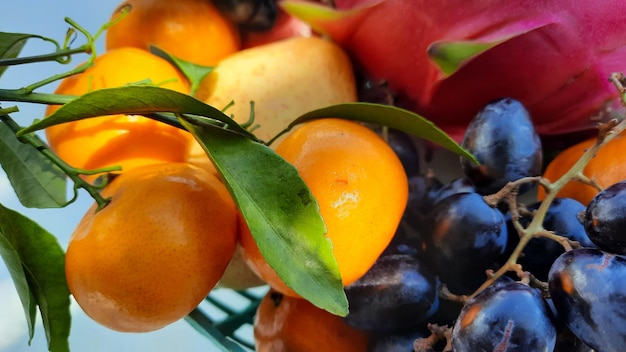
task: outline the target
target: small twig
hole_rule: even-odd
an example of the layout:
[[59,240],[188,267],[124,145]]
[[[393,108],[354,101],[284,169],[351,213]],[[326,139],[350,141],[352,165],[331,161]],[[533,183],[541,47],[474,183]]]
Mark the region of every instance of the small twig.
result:
[[427,327],[432,334],[427,337],[423,338],[419,338],[414,341],[413,348],[414,352],[434,352],[434,346],[440,341],[446,339],[446,345],[441,352],[452,352],[451,342],[451,338],[452,328],[447,325],[442,325],[432,324],[428,323]]
[[445,284],[442,284],[438,293],[440,298],[459,303],[464,304],[469,300],[469,296],[463,295],[457,295],[453,293],[449,290]]
[[[81,188],[88,192],[98,205],[98,211],[109,203],[110,199],[102,197],[99,188],[88,183],[79,176],[83,174],[99,173],[111,170],[119,170],[118,167],[89,171],[82,170],[74,168],[69,165],[54,153],[47,144],[43,141],[34,133],[30,133],[21,136],[18,140],[23,143],[29,144],[64,172],[75,184],[73,198],[68,203],[72,203],[77,197],[77,190]],[[3,123],[14,133],[22,129],[8,114],[0,114],[0,121]]]
[[530,183],[536,183],[540,181],[542,177],[536,176],[532,177],[527,177],[521,178],[517,180],[509,182],[501,189],[497,192],[493,194],[482,197],[491,207],[495,208],[499,204],[504,201],[510,204],[516,200],[519,189],[522,185]]

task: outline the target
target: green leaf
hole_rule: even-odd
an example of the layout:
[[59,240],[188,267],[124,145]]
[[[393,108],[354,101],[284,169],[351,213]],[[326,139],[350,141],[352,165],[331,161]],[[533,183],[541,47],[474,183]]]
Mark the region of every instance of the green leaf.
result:
[[502,42],[502,41],[488,42],[461,41],[455,42],[441,42],[433,43],[428,49],[428,55],[446,76],[450,76],[454,73],[465,63]]
[[[19,54],[29,38],[39,37],[38,36],[30,34],[0,32],[0,59],[16,58]],[[0,64],[0,76],[3,74],[7,67]]]
[[326,229],[320,214],[317,202],[295,168],[267,146],[231,132],[212,126],[201,127],[182,122],[194,134],[218,169],[243,215],[262,254],[268,263],[290,288],[315,305],[336,315],[345,316],[348,311],[347,301],[330,240],[324,236]]
[[0,232],[0,257],[2,257],[12,278],[22,304],[26,318],[29,332],[29,342],[34,337],[34,327],[36,319],[36,311],[37,305],[36,300],[31,291],[24,270],[22,266],[19,254],[6,237]]
[[279,136],[286,132],[290,129],[299,124],[307,121],[321,118],[334,117],[386,126],[412,134],[423,139],[431,141],[453,152],[462,157],[478,163],[477,159],[473,155],[463,148],[443,131],[434,125],[433,123],[419,115],[407,110],[387,105],[367,103],[347,103],[334,105],[311,111],[299,117],[290,124],[287,129],[279,134]]
[[14,132],[4,123],[0,123],[0,164],[5,172],[16,194],[22,205],[32,208],[56,208],[65,206],[67,202],[67,193],[66,174],[32,146],[20,142],[16,137]]
[[30,219],[15,211],[0,205],[0,253],[8,268],[23,304],[32,338],[32,329],[34,322],[34,303],[38,306],[40,311],[50,352],[62,352],[69,351],[68,339],[71,323],[69,290],[66,283],[64,267],[64,252],[56,238]]
[[191,95],[194,96],[203,79],[214,70],[214,66],[206,66],[200,65],[178,58],[155,46],[150,46],[150,52],[167,60],[179,69],[189,80],[191,84]]
[[186,94],[167,89],[154,86],[127,86],[125,87],[101,89],[84,94],[67,103],[47,117],[34,123],[18,132],[18,136],[46,128],[53,125],[98,116],[118,114],[147,114],[163,112],[204,116],[218,121],[229,129],[250,138],[255,137],[218,109],[202,102]]

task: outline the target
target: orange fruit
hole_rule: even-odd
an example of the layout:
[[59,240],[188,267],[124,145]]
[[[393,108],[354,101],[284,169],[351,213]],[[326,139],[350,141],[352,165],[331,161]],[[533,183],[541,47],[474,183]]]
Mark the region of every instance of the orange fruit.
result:
[[342,318],[317,307],[304,299],[285,296],[271,289],[260,302],[254,322],[254,329],[255,347],[258,352],[312,352],[323,351],[362,352],[367,351],[369,337],[367,333],[353,328],[344,322]]
[[[408,194],[408,181],[400,160],[388,144],[372,130],[355,122],[340,119],[326,118],[305,123],[287,136],[276,148],[276,152],[296,168],[318,202],[321,215],[327,228],[327,237],[332,241],[333,251],[345,287],[366,273],[390,242],[393,237],[406,206]],[[241,220],[241,242],[251,267],[270,285],[282,293],[297,296],[295,292],[288,288],[263,258],[245,222]]]
[[95,212],[95,205],[90,208],[81,220],[70,238],[65,261],[66,278],[70,291],[85,313],[97,322],[114,330],[126,332],[144,332],[158,329],[182,318],[195,308],[209,293],[221,277],[235,251],[237,240],[237,209],[225,186],[213,175],[202,169],[186,163],[162,163],[147,165],[131,170],[115,178],[102,192],[103,197],[111,197],[110,203],[100,211]]
[[[142,116],[126,115],[111,115],[80,120],[48,127],[45,131],[48,142],[54,151],[71,166],[84,169],[93,169],[117,165],[121,165],[124,170],[150,163],[167,161],[172,162],[183,162],[192,137],[188,132]],[[62,81],[56,90],[56,94],[80,95],[103,88],[120,87],[130,83],[148,79],[161,87],[188,94],[190,88],[186,79],[177,69],[164,59],[145,51],[134,48],[122,48],[106,52],[95,59],[94,65],[82,73],[68,77]],[[50,115],[61,106],[50,104],[45,114]]]
[[130,11],[116,23],[109,28],[106,34],[106,50],[123,47],[135,47],[147,50],[153,45],[181,59],[200,65],[213,66],[221,59],[239,50],[241,45],[239,31],[217,9],[210,0],[181,0],[177,1],[157,0],[128,0],[122,2],[113,13],[112,19],[116,19],[127,5],[130,5]]
[[[620,134],[601,148],[596,154],[588,163],[582,173],[589,178],[595,180],[603,189],[615,183],[626,179],[626,158],[623,152],[626,148],[626,134]],[[595,143],[596,138],[594,137],[571,146],[560,153],[549,163],[544,172],[543,177],[551,181],[555,181],[568,171],[579,159],[584,152]],[[557,194],[558,197],[567,197],[575,199],[586,205],[590,202],[593,197],[598,193],[597,189],[589,185],[576,181],[570,181]],[[538,188],[538,200],[544,199],[546,193],[544,187]]]

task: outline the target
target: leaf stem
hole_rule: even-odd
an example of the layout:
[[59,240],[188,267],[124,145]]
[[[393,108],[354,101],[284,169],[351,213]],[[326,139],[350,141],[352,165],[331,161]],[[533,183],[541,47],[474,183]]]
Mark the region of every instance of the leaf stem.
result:
[[[33,133],[20,136],[18,140],[23,143],[29,144],[62,170],[75,183],[74,192],[74,196],[68,203],[73,202],[77,197],[77,192],[79,188],[85,189],[98,204],[98,210],[106,206],[110,200],[103,197],[99,192],[99,188],[88,183],[79,176],[82,174],[87,174],[103,172],[105,170],[94,170],[86,172],[82,170],[74,168],[69,165],[55,154],[46,143]],[[0,120],[14,133],[22,129],[6,112],[15,110],[9,109],[0,110]],[[114,168],[107,168],[108,171]]]
[[51,105],[59,105],[64,104],[78,97],[77,96],[46,93],[38,93],[30,92],[25,88],[20,88],[18,89],[0,89],[0,101],[24,102]]

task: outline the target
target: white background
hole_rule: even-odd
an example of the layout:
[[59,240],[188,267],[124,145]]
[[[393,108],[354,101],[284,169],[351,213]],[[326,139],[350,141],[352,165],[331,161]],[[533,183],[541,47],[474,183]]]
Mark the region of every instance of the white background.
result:
[[[31,33],[53,38],[62,42],[69,25],[63,20],[68,16],[93,34],[107,20],[122,0],[105,0],[91,1],[69,0],[0,0],[0,31],[5,32]],[[156,332],[140,334],[128,334],[116,332],[100,326],[85,316],[77,305],[73,304],[72,309],[73,317],[70,341],[72,351],[88,351],[92,352],[105,351],[212,351],[217,350],[209,341],[194,330],[186,322],[181,321]],[[39,316],[34,340],[29,348],[27,341],[27,326],[21,304],[5,265],[0,260],[0,352],[11,352],[46,351],[46,340]],[[0,169],[0,202],[5,206],[16,210],[33,219],[57,237],[62,247],[66,248],[69,237],[74,227],[93,200],[83,192],[76,203],[66,208],[54,210],[25,209],[19,204],[3,172]],[[73,67],[88,57],[84,55],[77,55],[68,67],[55,63],[40,63],[11,67],[0,78],[0,88],[19,88]],[[35,120],[43,117],[45,106],[30,104],[18,104],[21,112],[11,115],[22,125],[26,125]],[[37,40],[30,40],[22,53],[23,56],[47,53],[53,49],[50,45]],[[54,92],[55,84],[41,88],[40,92]],[[105,43],[102,37],[98,42],[98,49],[102,52]],[[4,103],[3,109],[11,105]],[[77,45],[84,43],[78,39]]]

